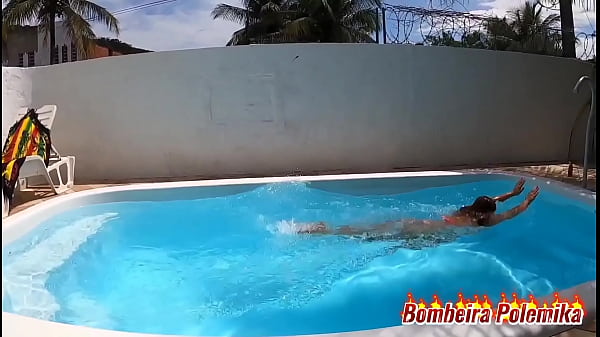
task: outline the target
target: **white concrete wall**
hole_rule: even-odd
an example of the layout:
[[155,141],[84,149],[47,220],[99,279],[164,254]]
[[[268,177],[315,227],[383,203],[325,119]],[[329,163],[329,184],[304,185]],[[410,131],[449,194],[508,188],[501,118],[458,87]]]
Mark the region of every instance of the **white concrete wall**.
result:
[[15,68],[8,68],[2,67],[2,139],[3,147],[10,128],[17,120],[17,110],[22,107],[28,106],[32,101],[31,97],[32,85],[30,78],[30,73],[27,69]]
[[[26,69],[14,68],[8,68],[2,67],[2,147],[3,149],[10,127],[16,122],[17,116],[17,110],[21,107],[29,105],[31,102],[31,94],[32,88],[28,73]],[[6,216],[8,213],[8,207],[2,191],[2,217]]]
[[567,159],[569,134],[578,111],[590,93],[572,94],[572,88],[580,75],[591,73],[592,67],[577,61],[532,55],[454,48],[387,45],[325,45],[321,44],[235,47],[153,53],[101,59],[29,69],[32,82],[31,105],[57,104],[59,109],[53,130],[53,140],[61,152],[77,156],[76,177],[77,182],[155,177],[217,176],[243,174],[256,175],[285,174],[298,170],[307,171],[343,170],[351,172],[384,171],[400,167],[438,167],[508,163],[558,161]]

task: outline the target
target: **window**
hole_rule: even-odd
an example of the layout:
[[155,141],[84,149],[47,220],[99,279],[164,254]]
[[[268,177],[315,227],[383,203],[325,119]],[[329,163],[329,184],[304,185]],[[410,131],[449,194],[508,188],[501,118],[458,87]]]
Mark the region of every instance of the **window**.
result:
[[62,48],[61,52],[62,60],[61,62],[63,63],[68,62],[68,49],[67,45],[63,45]]
[[58,46],[54,46],[53,51],[53,55],[52,60],[53,58],[53,64],[57,64],[59,63]]
[[28,58],[28,62],[27,66],[30,67],[36,66],[35,65],[35,52],[33,51],[31,51],[27,53]]
[[24,65],[24,54],[22,53],[18,53],[18,67],[23,67]]
[[71,43],[71,62],[76,61],[77,61],[77,48],[75,44],[73,43]]

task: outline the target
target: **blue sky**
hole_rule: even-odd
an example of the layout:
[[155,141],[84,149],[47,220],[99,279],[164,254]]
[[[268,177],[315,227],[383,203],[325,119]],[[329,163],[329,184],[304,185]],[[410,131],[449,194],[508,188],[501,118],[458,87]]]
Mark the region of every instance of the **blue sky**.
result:
[[[222,2],[233,5],[239,6],[241,0],[179,0],[175,2],[117,16],[121,26],[121,33],[118,38],[135,46],[157,51],[222,46],[227,42],[232,32],[240,28],[237,24],[221,20],[214,20],[210,18],[210,12],[215,5]],[[457,4],[454,6],[455,10],[469,11],[474,13],[481,14],[504,16],[507,11],[522,4],[522,0],[461,0],[464,8]],[[574,11],[576,30],[590,32],[596,29],[596,15],[594,10],[587,12],[575,5]],[[153,0],[95,0],[96,3],[114,11],[149,2]],[[426,7],[430,0],[388,0],[387,3]],[[102,27],[95,25],[95,30],[98,36],[115,36]],[[441,0],[431,0],[435,6]]]

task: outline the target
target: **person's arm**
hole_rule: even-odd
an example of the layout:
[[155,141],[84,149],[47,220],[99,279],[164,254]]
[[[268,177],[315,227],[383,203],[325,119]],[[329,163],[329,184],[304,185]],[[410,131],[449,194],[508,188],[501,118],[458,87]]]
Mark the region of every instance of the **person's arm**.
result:
[[513,197],[521,194],[524,189],[525,179],[521,178],[517,183],[513,189],[512,191],[507,193],[493,198],[494,201],[499,202],[503,202]]
[[495,214],[491,217],[489,222],[489,226],[493,226],[498,224],[503,221],[511,219],[515,217],[525,211],[537,197],[539,193],[539,187],[535,187],[528,195],[524,201],[519,205],[501,214]]

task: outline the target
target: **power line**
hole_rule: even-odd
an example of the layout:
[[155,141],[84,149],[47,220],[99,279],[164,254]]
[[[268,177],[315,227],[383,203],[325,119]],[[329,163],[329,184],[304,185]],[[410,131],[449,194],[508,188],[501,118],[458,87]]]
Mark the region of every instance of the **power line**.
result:
[[[164,5],[170,3],[176,2],[178,0],[158,0],[146,3],[145,3],[130,7],[114,11],[111,13],[113,16],[125,14],[137,11],[146,9],[157,6]],[[91,17],[86,19],[88,21],[94,21],[98,19],[98,17]]]
[[148,8],[166,4],[175,2],[178,0],[159,0],[151,2],[142,4],[127,8],[119,10],[113,12],[113,15],[118,15],[140,10]]

